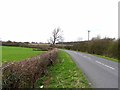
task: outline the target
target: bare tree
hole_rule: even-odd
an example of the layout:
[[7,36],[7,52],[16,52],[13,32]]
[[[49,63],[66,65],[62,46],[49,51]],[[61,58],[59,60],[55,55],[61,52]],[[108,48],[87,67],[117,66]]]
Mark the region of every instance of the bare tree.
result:
[[55,45],[57,41],[58,42],[63,41],[62,32],[60,28],[55,29],[57,28],[55,28],[52,33],[52,37],[50,37],[50,43],[52,43],[52,45]]

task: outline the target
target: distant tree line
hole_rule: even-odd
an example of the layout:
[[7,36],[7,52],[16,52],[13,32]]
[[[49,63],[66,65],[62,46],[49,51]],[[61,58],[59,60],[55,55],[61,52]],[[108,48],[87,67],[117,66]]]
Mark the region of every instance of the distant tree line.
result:
[[30,42],[18,42],[7,40],[9,41],[2,41],[2,46],[14,46],[27,47],[29,43]]
[[[93,38],[91,39],[93,40],[87,41],[83,41],[67,42],[62,42],[56,43],[55,47],[60,48],[64,48],[66,49],[79,51],[86,52],[93,54],[102,55],[115,58],[120,59],[120,39],[110,38],[106,37],[101,39],[98,35],[97,37]],[[28,42],[16,42],[9,41],[5,42],[2,42],[2,45],[5,46],[14,46],[27,47],[32,48],[37,48],[38,51],[39,49],[42,50],[47,50],[51,49],[50,45],[46,44],[46,45],[42,44],[40,45],[38,44],[34,45],[34,43],[32,44]],[[35,50],[37,50],[35,49],[33,49]]]
[[33,50],[37,51],[42,50],[43,51],[47,51],[52,49],[54,48],[50,47],[51,46],[46,43],[43,43],[31,42],[32,43],[28,42],[18,42],[7,40],[9,41],[2,41],[2,44],[0,45],[5,46],[11,46],[22,47],[33,48]]
[[[99,38],[101,37],[94,37],[96,38],[92,38],[92,40],[88,41],[81,41],[77,43],[75,43],[71,46],[67,46],[67,44],[64,48],[78,51],[87,52],[93,54],[102,55],[110,57],[117,58],[118,60],[119,55],[120,55],[118,50],[118,46],[120,46],[120,39],[116,40],[114,39],[116,38],[106,38],[106,37],[102,39]],[[118,43],[119,41],[119,45]]]

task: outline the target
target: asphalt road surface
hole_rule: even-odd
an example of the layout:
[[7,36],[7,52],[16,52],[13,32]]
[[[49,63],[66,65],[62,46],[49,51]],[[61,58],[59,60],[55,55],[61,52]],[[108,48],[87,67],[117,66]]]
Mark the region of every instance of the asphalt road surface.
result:
[[80,67],[88,80],[92,87],[93,88],[118,88],[118,63],[114,62],[101,58],[99,58],[95,56],[88,54],[77,52],[75,51],[65,50],[70,56],[71,54],[71,56],[76,63],[78,67]]

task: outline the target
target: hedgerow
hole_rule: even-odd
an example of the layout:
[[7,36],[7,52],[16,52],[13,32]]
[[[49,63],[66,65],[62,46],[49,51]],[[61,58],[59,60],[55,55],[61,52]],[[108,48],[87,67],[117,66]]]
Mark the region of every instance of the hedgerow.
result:
[[119,41],[120,40],[116,40],[111,38],[106,38],[100,39],[94,38],[96,39],[93,39],[89,41],[83,41],[73,44],[73,46],[66,46],[63,48],[74,50],[83,52],[87,52],[91,54],[94,54],[101,55],[114,58],[119,59],[118,57],[120,57],[118,53],[118,51],[119,47],[118,49],[119,45],[118,47],[119,43],[118,45]]
[[49,65],[53,65],[55,62],[57,58],[57,54],[58,50],[56,49],[52,49],[54,50],[51,50],[44,54],[31,58],[28,59],[20,62],[9,63],[9,64],[3,66],[2,69],[3,74],[2,79],[2,87],[5,88],[34,88],[34,85],[38,78],[39,79],[41,77],[43,76],[41,75],[47,74],[47,68]]

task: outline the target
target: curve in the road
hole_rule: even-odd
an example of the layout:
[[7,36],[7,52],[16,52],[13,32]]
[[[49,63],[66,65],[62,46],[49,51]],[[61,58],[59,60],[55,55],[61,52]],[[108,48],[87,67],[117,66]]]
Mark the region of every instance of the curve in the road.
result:
[[99,58],[95,56],[88,54],[78,52],[74,51],[66,50],[64,51],[67,52],[70,56],[71,54],[71,56],[75,62],[76,62],[77,66],[81,68],[83,72],[84,73],[91,84],[93,88],[118,88],[118,63],[110,61],[105,59]]

